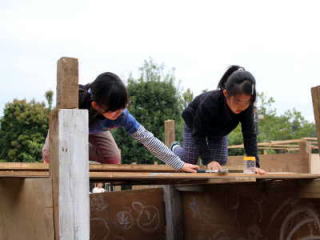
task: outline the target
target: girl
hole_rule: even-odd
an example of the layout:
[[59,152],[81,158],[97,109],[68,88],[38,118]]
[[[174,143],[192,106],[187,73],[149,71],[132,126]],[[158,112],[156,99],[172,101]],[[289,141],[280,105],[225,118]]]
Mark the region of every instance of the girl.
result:
[[228,153],[227,144],[227,135],[241,123],[245,151],[247,155],[256,157],[256,173],[265,174],[264,170],[259,168],[259,159],[257,153],[256,129],[254,119],[254,103],[256,99],[255,80],[253,75],[240,66],[231,65],[227,70],[222,77],[218,85],[218,90],[210,91],[197,96],[187,107],[184,111],[182,115],[185,122],[183,147],[177,143],[173,143],[171,147],[172,151],[180,157],[184,162],[195,164],[201,155],[203,163],[207,165],[208,169],[216,170],[221,169],[221,165],[226,165]]
[[[121,161],[121,156],[117,145],[109,130],[112,128],[124,127],[130,136],[131,136],[141,143],[156,157],[175,169],[187,172],[195,172],[199,167],[193,164],[185,163],[158,139],[150,132],[145,129],[128,111],[126,108],[128,104],[128,95],[126,87],[118,76],[109,72],[100,74],[93,83],[84,86],[80,85],[79,90],[79,109],[88,109],[89,113],[89,159],[95,161],[102,163],[113,164],[119,164]],[[46,143],[43,148],[43,161],[48,162],[49,149],[47,136]]]

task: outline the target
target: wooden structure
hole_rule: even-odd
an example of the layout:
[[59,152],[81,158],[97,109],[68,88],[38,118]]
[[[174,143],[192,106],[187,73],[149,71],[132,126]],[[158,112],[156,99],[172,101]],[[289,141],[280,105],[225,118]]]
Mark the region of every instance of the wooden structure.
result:
[[[302,166],[306,163],[302,152],[300,161],[295,162],[289,157],[279,165],[274,165],[274,172],[263,176],[252,174],[233,173],[222,175],[211,173],[185,173],[177,172],[166,166],[160,165],[88,165],[88,148],[86,139],[88,134],[87,111],[77,110],[77,90],[78,68],[77,59],[63,58],[58,61],[58,82],[57,97],[58,109],[53,112],[50,125],[50,166],[46,164],[0,163],[0,239],[13,240],[63,240],[102,240],[132,240],[139,239],[180,240],[184,239],[217,240],[240,239],[245,240],[258,239],[320,239],[320,214],[319,209],[320,201],[319,174],[312,174]],[[118,184],[128,183],[133,184],[159,185],[168,184],[161,188],[94,194],[89,194],[89,181],[103,181]],[[174,124],[169,120],[166,124],[166,143],[169,144],[174,138]],[[288,172],[289,167],[283,168],[284,164],[291,165],[298,164],[303,170],[298,173]],[[316,109],[320,108],[318,100],[314,104]],[[268,160],[262,159],[262,165]],[[237,167],[235,163],[229,167]],[[272,161],[277,162],[276,157]]]
[[[275,171],[291,172],[302,173],[320,173],[320,158],[319,153],[312,153],[312,149],[318,149],[317,142],[317,138],[304,138],[300,139],[286,140],[278,141],[274,141],[262,143],[258,143],[259,150],[263,149],[272,150],[284,150],[288,152],[283,153],[263,154],[259,155],[260,160],[262,168],[272,172]],[[228,162],[228,166],[240,166],[242,163],[242,156],[230,156]],[[228,147],[230,149],[239,149],[243,148],[243,145],[233,145]]]

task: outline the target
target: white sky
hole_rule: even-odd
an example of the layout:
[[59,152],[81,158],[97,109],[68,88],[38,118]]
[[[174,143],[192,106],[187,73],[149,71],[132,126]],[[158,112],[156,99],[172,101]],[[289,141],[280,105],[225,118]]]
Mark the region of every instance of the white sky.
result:
[[145,59],[152,57],[156,63],[164,63],[167,67],[176,69],[176,76],[184,89],[191,88],[196,96],[204,89],[214,89],[228,64],[240,64],[255,75],[257,82],[257,90],[275,99],[278,113],[294,108],[302,113],[307,120],[314,122],[310,88],[319,85],[320,43],[320,26],[319,1],[270,0],[266,1],[252,0],[192,1],[180,0],[93,0],[89,1],[73,0],[0,0],[0,79],[1,83],[0,102],[0,115],[2,115],[4,104],[11,101],[15,98],[44,101],[44,92],[50,89],[55,90],[56,78],[56,62],[61,56],[77,57],[80,63],[80,83],[91,82],[100,73],[106,71],[115,72],[125,80],[131,72],[135,75]]

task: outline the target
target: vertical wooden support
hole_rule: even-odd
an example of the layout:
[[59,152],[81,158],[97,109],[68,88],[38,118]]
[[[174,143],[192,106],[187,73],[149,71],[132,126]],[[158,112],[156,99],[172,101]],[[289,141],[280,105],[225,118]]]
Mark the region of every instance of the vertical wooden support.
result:
[[57,84],[57,95],[56,104],[58,109],[67,109],[78,108],[79,95],[78,78],[78,60],[74,58],[69,58],[63,57],[58,60],[57,79],[58,79]]
[[[166,217],[166,240],[183,240],[183,217],[180,192],[178,191],[174,185],[163,186],[164,194],[165,207]],[[168,147],[175,139],[175,120],[165,120],[165,143]]]
[[[313,103],[314,115],[315,120],[316,128],[318,143],[319,155],[320,153],[320,86],[315,87],[311,88],[312,99]],[[311,154],[311,167],[310,172],[314,173],[319,172],[319,164],[320,166],[318,159],[313,159]]]
[[169,147],[172,142],[175,141],[175,121],[173,120],[167,120],[166,119],[164,128],[165,130],[165,144]]
[[[58,109],[53,111],[50,121],[50,132],[49,136],[50,154],[50,170],[52,181],[52,186],[54,213],[54,218],[55,240],[89,240],[90,226],[89,191],[88,131],[88,114],[87,110],[68,109],[59,109],[62,106],[70,108],[78,106],[78,100],[74,101],[75,96],[74,92],[79,88],[74,86],[75,82],[78,78],[77,67],[77,59],[61,58],[58,63],[58,88],[57,93],[60,93],[57,102]],[[67,97],[68,93],[66,89],[70,89],[70,96]]]
[[311,173],[312,169],[311,170],[312,152],[311,143],[305,140],[299,143],[299,151],[303,156],[304,162],[301,162],[305,165],[301,166],[301,169],[305,169],[305,170],[301,172]]
[[[314,115],[316,127],[316,129],[318,140],[318,149],[320,150],[320,86],[315,87],[311,88],[312,99],[313,103]],[[320,151],[318,152],[320,153]]]
[[183,216],[181,200],[181,195],[179,191],[172,185],[168,185],[163,187],[164,193],[165,208],[166,218],[166,240],[183,240],[183,229]]

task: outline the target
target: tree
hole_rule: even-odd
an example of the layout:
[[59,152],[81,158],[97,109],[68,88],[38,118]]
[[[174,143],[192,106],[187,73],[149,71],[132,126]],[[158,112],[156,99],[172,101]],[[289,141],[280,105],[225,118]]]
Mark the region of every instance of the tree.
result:
[[53,97],[54,94],[52,90],[49,90],[45,92],[45,97],[47,101],[49,110],[50,110],[52,109]]
[[191,101],[192,103],[193,97],[193,93],[189,88],[182,94],[183,104],[183,108],[186,108]]
[[[178,126],[181,121],[182,102],[179,91],[174,85],[175,81],[174,71],[166,71],[163,65],[158,65],[153,62],[151,58],[150,60],[144,62],[144,65],[140,69],[140,77],[136,79],[131,76],[128,81],[128,89],[130,100],[129,110],[144,127],[151,132],[158,138],[163,141],[164,139],[164,121],[168,119],[175,119]],[[128,163],[135,162],[143,164],[152,163],[156,160],[142,145],[132,138],[122,129],[117,129],[114,133],[115,138],[121,150],[123,163]],[[181,136],[181,131],[176,134]]]
[[0,158],[2,161],[17,162],[26,162],[39,161],[41,158],[41,149],[44,142],[48,127],[48,116],[49,110],[46,108],[44,103],[38,103],[33,100],[29,102],[25,100],[15,100],[11,103],[7,103],[4,110],[4,115],[0,121]]
[[[262,94],[258,94],[258,105],[256,114],[258,119],[258,142],[265,142],[275,140],[283,140],[296,139],[306,137],[315,137],[316,135],[315,125],[305,120],[301,113],[294,109],[288,110],[283,114],[277,115],[276,109],[274,109],[272,105],[274,102],[274,98],[267,98],[264,93],[260,93]],[[228,139],[230,145],[242,144],[243,142],[241,131],[241,127],[239,125],[233,132],[229,134]],[[230,150],[230,154],[233,155],[243,154],[243,150]]]

